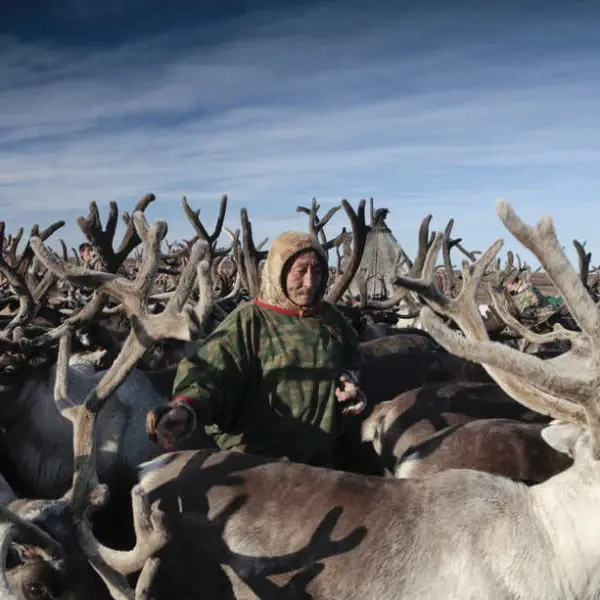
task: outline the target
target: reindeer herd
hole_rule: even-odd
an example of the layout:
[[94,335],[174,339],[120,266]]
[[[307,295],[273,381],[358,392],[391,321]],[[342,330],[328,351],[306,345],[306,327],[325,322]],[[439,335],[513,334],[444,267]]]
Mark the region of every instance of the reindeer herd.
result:
[[[0,222],[0,599],[189,599],[408,600],[425,599],[600,599],[600,532],[595,525],[600,498],[600,312],[596,303],[599,278],[582,243],[575,243],[580,261],[578,272],[568,262],[549,217],[532,227],[522,222],[508,203],[497,201],[497,214],[509,233],[536,257],[564,304],[541,316],[519,314],[506,282],[529,279],[535,274],[509,252],[504,263],[499,258],[501,239],[483,253],[467,251],[452,235],[453,221],[441,233],[429,232],[431,215],[420,224],[418,252],[388,298],[369,298],[360,264],[369,230],[363,200],[356,211],[346,200],[320,218],[317,202],[297,210],[308,215],[308,229],[336,259],[326,297],[350,319],[362,338],[363,387],[370,404],[364,414],[349,416],[335,470],[217,450],[200,430],[176,452],[162,454],[145,433],[146,413],[169,398],[176,365],[235,307],[258,293],[266,242],[255,244],[247,211],[241,211],[241,229],[225,228],[227,197],[223,197],[214,229],[210,234],[184,197],[182,205],[194,233],[190,240],[168,244],[166,221],[149,224],[144,212],[155,196],[147,195],[123,218],[127,229],[115,250],[118,207],[112,202],[104,227],[96,203],[77,222],[94,251],[85,264],[61,242],[61,252],[52,251],[46,242],[64,223],[9,236]],[[351,228],[328,240],[325,229],[342,208]],[[451,251],[464,254],[461,272],[453,268]],[[230,237],[228,247],[217,246],[224,232]]]

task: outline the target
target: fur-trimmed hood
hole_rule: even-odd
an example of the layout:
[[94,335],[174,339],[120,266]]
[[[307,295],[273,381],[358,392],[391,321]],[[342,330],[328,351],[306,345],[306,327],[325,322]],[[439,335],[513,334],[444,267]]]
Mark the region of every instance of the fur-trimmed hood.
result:
[[326,254],[315,237],[307,233],[292,231],[286,231],[279,235],[271,244],[263,270],[259,300],[268,304],[290,310],[298,310],[298,306],[288,298],[285,288],[285,276],[287,272],[287,267],[294,258],[305,251],[314,251],[322,261],[323,269],[323,277],[320,291],[317,296],[318,302],[322,299],[327,285],[329,272]]

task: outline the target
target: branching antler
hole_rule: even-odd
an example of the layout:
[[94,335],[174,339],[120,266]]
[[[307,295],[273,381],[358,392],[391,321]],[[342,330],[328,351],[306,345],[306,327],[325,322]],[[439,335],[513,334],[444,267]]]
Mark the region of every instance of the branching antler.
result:
[[[34,255],[29,240],[21,256],[17,258],[16,251],[23,232],[20,228],[18,235],[5,245],[10,247],[8,260],[5,260],[4,256],[0,251],[0,271],[5,277],[7,282],[19,299],[19,311],[6,326],[3,332],[3,336],[9,336],[16,327],[24,326],[32,320],[44,298],[56,281],[55,277],[50,273],[45,273],[39,283],[32,274],[27,271]],[[64,221],[57,221],[40,233],[38,225],[32,227],[32,236],[44,240],[51,236],[54,232],[64,225]],[[5,223],[0,220],[0,248],[4,248]]]
[[541,334],[533,332],[520,322],[510,311],[507,306],[506,298],[500,295],[499,291],[493,286],[488,284],[488,292],[492,301],[492,305],[501,320],[524,339],[533,343],[545,343],[563,340],[574,340],[578,338],[580,334],[566,329],[557,323],[552,332]]
[[446,279],[447,293],[451,296],[455,296],[456,284],[456,278],[450,256],[451,249],[461,241],[461,238],[453,239],[450,237],[454,224],[454,219],[450,219],[445,229],[442,239],[442,248],[443,264],[446,275]]
[[248,291],[252,297],[256,297],[260,289],[259,263],[265,259],[267,255],[267,251],[260,251],[255,245],[252,232],[252,225],[249,219],[246,208],[242,208],[241,213],[242,245],[237,244],[234,250],[235,256],[241,275],[244,286]]
[[313,197],[311,207],[298,206],[295,212],[301,212],[309,215],[309,233],[318,238],[325,251],[337,246],[344,240],[339,236],[328,242],[324,231],[324,228],[335,214],[340,210],[341,205],[332,207],[321,220],[318,216],[318,212],[321,206],[317,203],[317,199]]
[[586,252],[585,247],[585,242],[581,243],[576,239],[572,241],[578,255],[579,269],[579,276],[586,289],[592,298],[595,297],[589,280],[590,266],[592,256],[591,252]]
[[20,242],[22,238],[24,231],[23,227],[20,227],[15,236],[9,235],[3,243],[1,249],[6,258],[7,263],[12,267],[18,267],[19,258],[17,254],[17,249]]
[[358,269],[363,255],[366,241],[367,229],[365,218],[365,210],[366,202],[363,198],[359,203],[358,211],[356,213],[347,200],[342,200],[341,205],[346,213],[351,223],[352,235],[352,251],[349,259],[344,266],[344,271],[335,281],[331,287],[327,296],[327,300],[334,304],[339,301],[350,284]]
[[[35,302],[28,288],[24,279],[18,272],[17,268],[11,267],[0,253],[0,272],[3,274],[14,293],[18,296],[19,302],[19,309],[17,314],[5,328],[3,335],[9,335],[14,328],[27,322],[32,318],[35,311]],[[2,247],[4,240],[5,223],[0,221],[0,248]]]
[[434,287],[431,269],[443,238],[439,233],[429,252],[422,278],[418,280],[401,278],[401,284],[419,293],[429,306],[439,313],[452,318],[470,339],[461,336],[447,327],[430,308],[424,308],[421,314],[421,322],[440,344],[456,354],[481,363],[488,372],[507,393],[530,409],[559,418],[584,423],[585,419],[582,408],[563,399],[574,389],[574,380],[560,377],[553,373],[552,361],[542,361],[535,357],[526,356],[512,348],[490,341],[476,302],[477,290],[485,273],[503,244],[499,239],[473,264],[463,263],[463,287],[455,299],[447,298]]
[[[201,260],[208,250],[206,242],[197,242],[192,251],[192,257],[181,276],[179,286],[162,313],[158,315],[147,313],[147,299],[158,264],[160,253],[160,243],[166,231],[166,223],[159,221],[150,227],[139,210],[133,217],[137,233],[144,242],[145,259],[134,282],[114,274],[99,272],[63,263],[37,239],[32,239],[32,244],[37,255],[47,268],[75,285],[90,287],[120,300],[123,305],[132,324],[132,330],[116,360],[80,409],[75,426],[76,457],[92,456],[92,430],[95,417],[105,400],[131,371],[144,352],[157,341],[168,338],[189,341],[200,328],[210,306],[212,295],[208,262]],[[74,514],[81,514],[91,484],[95,482],[95,466],[92,459],[88,459],[83,483],[79,486],[80,476],[77,467],[74,479]],[[197,276],[201,289],[199,304],[193,308],[184,306]]]
[[[78,217],[77,222],[85,236],[97,251],[102,264],[102,269],[110,273],[116,273],[119,267],[127,257],[141,241],[135,229],[134,223],[127,213],[123,213],[123,220],[127,227],[125,234],[117,250],[112,249],[118,218],[118,207],[116,202],[111,201],[109,205],[109,215],[104,230],[102,226],[97,204],[93,200],[89,206],[88,217]],[[148,194],[139,200],[133,212],[144,211],[150,203],[155,200],[154,194]]]
[[203,240],[208,243],[211,256],[215,256],[228,253],[229,249],[216,252],[216,244],[221,233],[226,213],[227,203],[227,195],[222,195],[218,217],[213,232],[209,234],[202,223],[199,217],[200,213],[200,209],[192,210],[187,201],[186,197],[182,197],[182,203],[186,216],[195,229],[197,235],[197,239]]
[[53,223],[41,232],[40,233],[38,224],[34,224],[30,232],[30,238],[22,253],[17,267],[19,274],[24,275],[27,273],[31,262],[34,256],[33,251],[30,245],[30,241],[32,237],[38,237],[44,241],[45,241],[59,229],[65,225],[64,221],[60,220]]

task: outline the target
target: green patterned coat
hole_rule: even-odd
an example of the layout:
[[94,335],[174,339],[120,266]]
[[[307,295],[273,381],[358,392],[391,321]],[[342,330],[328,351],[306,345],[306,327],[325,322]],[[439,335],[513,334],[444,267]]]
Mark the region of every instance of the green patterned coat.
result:
[[514,295],[513,300],[519,312],[521,313],[528,309],[534,309],[543,305],[544,301],[544,297],[541,293],[538,288],[532,285],[528,285],[524,290]]
[[[195,354],[180,363],[174,385],[174,395],[186,397],[221,449],[234,449],[277,458],[285,457],[296,462],[324,465],[331,464],[337,436],[340,432],[340,412],[334,391],[342,371],[359,369],[360,353],[357,335],[337,308],[325,302],[316,311],[303,315],[278,301],[275,306],[259,300],[237,307],[206,340]],[[280,280],[282,266],[297,253],[280,251],[278,256],[266,262],[265,271]],[[263,299],[272,301],[278,298],[263,292]]]

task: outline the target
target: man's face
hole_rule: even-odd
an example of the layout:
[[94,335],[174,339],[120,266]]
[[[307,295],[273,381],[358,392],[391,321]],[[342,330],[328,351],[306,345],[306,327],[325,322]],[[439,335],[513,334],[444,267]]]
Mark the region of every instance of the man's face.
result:
[[516,280],[517,281],[510,282],[507,286],[508,291],[513,294],[519,293],[519,292],[523,291],[526,287],[525,282],[520,281]]
[[309,251],[301,254],[295,258],[287,274],[286,281],[286,292],[291,301],[297,305],[303,307],[310,307],[318,300],[317,295],[319,293],[323,279],[322,264],[315,252]]

